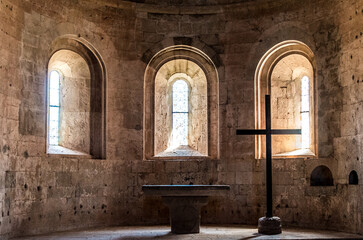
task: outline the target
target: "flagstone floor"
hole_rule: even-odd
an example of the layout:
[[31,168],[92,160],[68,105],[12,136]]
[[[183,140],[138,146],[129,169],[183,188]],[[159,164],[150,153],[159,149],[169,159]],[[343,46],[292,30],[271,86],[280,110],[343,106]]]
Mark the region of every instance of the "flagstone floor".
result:
[[216,239],[225,240],[274,239],[363,239],[363,235],[358,235],[339,232],[304,229],[283,229],[283,233],[281,234],[269,236],[265,235],[258,235],[256,227],[234,225],[232,226],[202,226],[200,234],[189,234],[175,235],[170,233],[170,227],[166,226],[146,226],[124,227],[112,227],[92,229],[77,231],[60,232],[47,235],[42,235],[29,237],[15,238],[18,240],[118,240],[125,239],[129,240],[170,239],[193,239],[212,240]]

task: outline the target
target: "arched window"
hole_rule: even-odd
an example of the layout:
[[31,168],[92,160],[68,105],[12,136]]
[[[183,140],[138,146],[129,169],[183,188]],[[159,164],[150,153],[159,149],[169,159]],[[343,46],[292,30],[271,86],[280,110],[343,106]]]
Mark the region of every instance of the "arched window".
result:
[[189,91],[188,84],[183,80],[178,80],[173,83],[172,90],[172,131],[170,145],[174,148],[182,145],[187,146],[189,142],[188,139],[189,114]]
[[[272,136],[273,145],[272,152],[274,157],[309,156],[314,156],[317,151],[315,142],[316,136],[315,132],[316,124],[314,100],[314,88],[315,62],[313,53],[309,47],[301,42],[292,40],[279,43],[266,52],[260,61],[257,67],[255,77],[256,95],[256,129],[265,129],[264,96],[267,94],[271,95],[271,127],[274,129],[302,129],[302,135],[276,135]],[[256,143],[256,158],[264,158],[265,148],[265,144],[262,136],[258,136]]]
[[48,153],[63,154],[90,154],[91,144],[90,138],[91,134],[90,118],[91,116],[91,87],[90,89],[91,78],[90,69],[85,59],[76,52],[68,50],[60,50],[53,54],[49,62],[48,95]]
[[105,143],[105,68],[101,57],[92,45],[77,36],[68,35],[56,38],[52,44],[48,64],[48,74],[46,83],[47,95],[46,103],[47,121],[46,150],[47,154],[56,154],[79,155],[95,158],[106,158]]
[[310,77],[313,77],[313,67],[306,57],[298,54],[291,54],[278,61],[272,70],[271,77],[271,95],[272,103],[271,107],[272,117],[272,127],[276,129],[302,129],[301,135],[279,135],[271,136],[274,144],[273,153],[275,156],[306,155],[312,155],[310,143],[312,142],[310,130],[314,128],[310,126],[311,111],[310,111],[313,93],[313,89],[310,85]]
[[49,145],[59,145],[59,135],[60,113],[60,77],[61,77],[58,71],[53,70],[50,74],[49,81],[49,103],[48,107],[49,117],[49,124],[48,128],[49,134],[48,133],[49,141]]
[[[155,93],[155,132],[154,136],[155,142],[155,157],[176,157],[199,156],[206,156],[207,152],[207,102],[207,84],[205,75],[197,65],[186,60],[175,60],[167,63],[161,68],[156,76]],[[172,66],[181,62],[186,62],[188,67],[185,74],[183,71],[172,74],[165,70],[175,68]],[[196,75],[195,72],[201,72]]]
[[155,55],[150,61],[145,72],[144,99],[144,159],[173,159],[210,158],[217,159],[219,155],[218,120],[218,77],[216,69],[210,58],[199,50],[193,47],[179,45],[166,48]]

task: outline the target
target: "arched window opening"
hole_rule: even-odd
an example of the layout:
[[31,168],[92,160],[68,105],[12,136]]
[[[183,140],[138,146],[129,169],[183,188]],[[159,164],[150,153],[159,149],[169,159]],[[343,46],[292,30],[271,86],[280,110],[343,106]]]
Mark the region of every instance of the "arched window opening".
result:
[[178,80],[173,83],[172,90],[172,132],[171,136],[170,147],[175,148],[182,145],[187,146],[189,141],[188,140],[189,113],[189,91],[188,84],[182,80]]
[[301,129],[302,133],[301,140],[302,138],[301,144],[301,148],[304,149],[308,149],[310,146],[310,139],[309,135],[310,129],[309,117],[310,115],[309,111],[310,107],[309,102],[309,78],[305,75],[301,80]]
[[106,78],[106,70],[102,58],[98,52],[89,42],[78,36],[72,35],[64,35],[56,38],[50,46],[50,53],[47,71],[48,75],[46,81],[47,102],[45,107],[47,112],[46,151],[47,154],[58,154],[81,155],[94,158],[106,158],[105,126],[106,94],[105,88]]
[[358,175],[356,171],[352,170],[349,175],[349,185],[358,185]]
[[50,74],[49,81],[49,103],[48,107],[49,115],[49,135],[48,133],[49,140],[48,140],[50,145],[59,145],[59,135],[60,113],[60,75],[58,71],[53,70]]
[[76,52],[68,50],[60,50],[53,54],[49,62],[48,71],[50,72],[48,80],[48,153],[55,154],[60,154],[83,155],[91,153],[91,91],[91,76],[88,64],[84,58]]
[[[156,51],[154,56],[150,60],[145,70],[144,93],[144,112],[143,131],[144,135],[143,150],[143,157],[145,160],[150,159],[197,159],[206,158],[219,159],[219,127],[218,74],[217,69],[212,60],[204,53],[195,47],[182,45],[175,45]],[[173,86],[177,87],[179,80],[184,81],[183,85],[188,87],[188,95],[184,94],[183,101],[184,110],[177,110],[173,105],[178,101],[173,101]],[[179,114],[183,120],[177,118]],[[176,95],[174,99],[179,99]]]
[[207,100],[207,85],[206,76],[202,69],[196,64],[188,60],[180,59],[167,62],[160,68],[155,77],[155,119],[154,124],[155,129],[154,136],[154,156],[158,158],[171,158],[196,157],[207,156],[208,152],[208,124],[207,111],[208,107]]
[[312,171],[310,179],[310,186],[333,186],[333,177],[331,172],[329,168],[323,165],[321,165],[317,167]]
[[303,155],[313,153],[310,150],[310,144],[312,135],[310,133],[310,120],[311,116],[310,111],[310,106],[312,91],[310,84],[309,77],[313,76],[313,69],[309,61],[303,56],[297,54],[293,54],[280,59],[272,70],[271,79],[271,96],[272,102],[271,106],[272,116],[272,127],[276,129],[302,129],[302,135],[276,135],[272,137],[274,144],[273,153],[275,156],[294,155]]
[[[316,126],[314,99],[314,87],[315,65],[314,55],[309,47],[301,42],[293,40],[289,40],[276,45],[266,52],[258,64],[255,75],[256,123],[256,129],[265,129],[264,96],[267,94],[271,95],[271,127],[274,129],[302,129],[302,135],[276,135],[272,136],[272,140],[273,144],[272,153],[274,157],[310,156],[314,156],[317,151],[315,130]],[[265,145],[264,136],[256,136],[256,158],[265,158]]]

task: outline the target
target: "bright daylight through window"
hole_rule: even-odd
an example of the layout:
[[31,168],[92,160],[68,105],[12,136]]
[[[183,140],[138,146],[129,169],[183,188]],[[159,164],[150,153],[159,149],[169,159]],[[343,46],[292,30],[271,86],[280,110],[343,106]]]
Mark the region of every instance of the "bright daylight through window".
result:
[[50,73],[49,88],[49,140],[49,144],[52,145],[59,145],[59,126],[60,104],[60,75],[57,71],[53,71]]
[[302,144],[301,148],[304,149],[308,149],[310,145],[309,136],[310,129],[309,128],[309,78],[305,75],[301,80],[301,120],[302,140]]
[[188,145],[188,129],[189,107],[189,93],[188,84],[182,80],[178,80],[174,82],[172,89],[172,99],[173,103],[172,108],[172,117],[173,121],[171,147],[173,148],[177,147],[181,145]]

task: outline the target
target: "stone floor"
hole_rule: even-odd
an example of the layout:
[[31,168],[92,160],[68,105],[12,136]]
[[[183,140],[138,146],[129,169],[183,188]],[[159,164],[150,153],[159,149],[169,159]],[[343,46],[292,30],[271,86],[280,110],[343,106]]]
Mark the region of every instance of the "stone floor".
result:
[[247,226],[202,226],[200,234],[194,234],[174,235],[170,233],[170,227],[166,226],[149,226],[127,227],[112,227],[92,229],[77,231],[62,232],[53,234],[29,237],[15,238],[21,240],[64,240],[68,239],[77,240],[112,240],[126,239],[130,240],[167,239],[197,239],[214,240],[212,239],[228,240],[267,239],[363,239],[363,235],[357,235],[339,232],[326,231],[303,229],[283,229],[283,233],[281,234],[271,236],[259,235],[255,227]]

